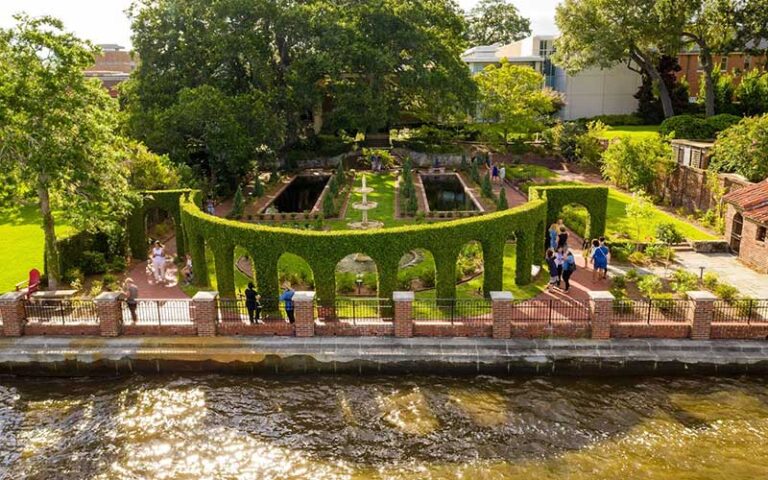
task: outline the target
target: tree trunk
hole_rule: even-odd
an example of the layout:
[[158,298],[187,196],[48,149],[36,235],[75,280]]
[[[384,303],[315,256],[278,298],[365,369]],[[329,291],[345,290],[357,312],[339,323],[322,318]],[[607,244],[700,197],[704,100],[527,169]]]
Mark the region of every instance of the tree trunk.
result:
[[54,219],[51,210],[49,192],[44,178],[41,176],[38,180],[38,187],[37,185],[40,209],[42,215],[45,244],[45,254],[48,283],[49,289],[56,289],[61,278],[60,266],[56,240]]
[[662,104],[663,112],[666,119],[675,115],[671,97],[670,92],[666,84],[663,80],[659,71],[653,60],[645,57],[644,55],[637,51],[632,51],[632,57],[658,86],[660,100]]
[[705,100],[705,116],[708,117],[715,115],[715,92],[713,76],[713,71],[714,67],[711,53],[707,50],[702,48],[700,54],[701,65],[704,72]]

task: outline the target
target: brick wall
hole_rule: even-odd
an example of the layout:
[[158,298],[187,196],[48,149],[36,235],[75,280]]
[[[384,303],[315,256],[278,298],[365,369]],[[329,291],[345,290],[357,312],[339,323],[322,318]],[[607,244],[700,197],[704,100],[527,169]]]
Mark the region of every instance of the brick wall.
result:
[[297,292],[294,293],[293,301],[295,320],[295,333],[296,337],[311,337],[315,335],[314,302],[314,292],[310,291]]
[[685,324],[655,324],[625,323],[618,322],[611,325],[610,332],[611,338],[689,338],[692,326]]
[[394,336],[404,338],[412,337],[414,333],[413,315],[412,314],[413,309],[414,293],[405,291],[405,292],[393,292],[394,312]]
[[563,323],[556,323],[550,324],[546,322],[511,322],[511,338],[591,338],[591,326],[586,323],[577,323],[573,322]]
[[371,323],[356,325],[342,321],[325,323],[319,322],[315,322],[315,335],[320,336],[394,336],[395,332],[394,322],[390,323]]
[[731,323],[713,323],[711,327],[710,338],[713,339],[755,339],[768,340],[768,324],[752,324],[754,325]]
[[[681,165],[677,165],[668,179],[660,179],[659,184],[654,187],[655,193],[664,196],[669,199],[672,206],[685,208],[690,214],[698,210],[706,211],[715,207],[716,203],[711,191],[707,184],[706,171],[699,169]],[[735,174],[718,174],[719,184],[724,188],[726,193],[732,190],[753,184]]]
[[457,323],[455,321],[453,325],[440,322],[418,322],[413,322],[413,336],[438,337],[493,337],[493,325],[490,323],[484,325]]
[[196,325],[157,325],[127,324],[123,326],[122,335],[127,336],[198,336],[198,331]]
[[220,322],[217,328],[218,335],[253,336],[295,336],[295,327],[285,321],[280,321],[261,323],[255,325],[243,323],[241,320],[236,322]]
[[764,241],[758,241],[757,236],[759,225],[752,221],[745,218],[743,224],[739,254],[739,259],[744,263],[753,269],[761,273],[768,273],[768,244]]
[[218,292],[204,292],[202,291],[195,294],[190,308],[194,308],[190,313],[196,328],[196,335],[206,337],[216,336],[217,332],[218,312]]

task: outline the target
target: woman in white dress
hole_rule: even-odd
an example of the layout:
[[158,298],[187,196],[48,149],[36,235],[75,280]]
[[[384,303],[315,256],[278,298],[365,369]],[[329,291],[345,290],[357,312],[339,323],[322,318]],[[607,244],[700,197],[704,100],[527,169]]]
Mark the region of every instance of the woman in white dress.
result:
[[159,241],[156,241],[150,255],[155,279],[156,282],[161,283],[165,281],[165,265],[166,259],[164,247]]

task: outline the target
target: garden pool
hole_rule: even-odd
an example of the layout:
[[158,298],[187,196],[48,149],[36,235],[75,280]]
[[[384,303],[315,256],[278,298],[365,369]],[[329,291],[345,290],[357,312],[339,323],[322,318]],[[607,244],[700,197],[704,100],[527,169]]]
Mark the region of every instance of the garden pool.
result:
[[468,193],[463,183],[457,174],[442,174],[438,175],[430,174],[421,174],[421,178],[430,211],[474,211],[479,209],[472,198]]
[[768,380],[759,378],[527,378],[411,376],[315,376],[262,378],[223,376],[136,376],[117,379],[0,379],[0,478],[53,479],[76,478],[115,479],[158,478],[279,478],[386,479],[436,478],[585,479],[590,478],[721,479],[765,478],[768,462]]
[[290,183],[287,187],[280,192],[270,205],[274,207],[279,213],[299,213],[311,211],[315,206],[323,190],[330,179],[330,175],[297,175]]

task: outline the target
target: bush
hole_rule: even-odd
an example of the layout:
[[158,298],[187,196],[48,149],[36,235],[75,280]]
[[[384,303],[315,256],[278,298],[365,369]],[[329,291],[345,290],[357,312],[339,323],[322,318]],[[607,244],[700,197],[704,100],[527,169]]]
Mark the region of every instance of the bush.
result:
[[234,196],[232,209],[230,213],[230,217],[237,219],[243,215],[245,204],[241,186],[238,186]]
[[125,271],[127,268],[127,264],[124,256],[115,256],[109,264],[107,270],[110,272],[115,272],[117,273]]
[[743,75],[741,81],[735,91],[735,96],[740,104],[740,110],[746,115],[750,116],[762,114],[768,112],[768,73],[761,71],[760,69],[754,68]]
[[748,317],[754,313],[754,309],[756,308],[758,304],[757,300],[748,296],[746,296],[736,301],[735,302],[736,308],[739,314],[744,317]]
[[662,282],[660,278],[654,275],[645,275],[637,282],[637,286],[640,291],[647,297],[651,297],[656,294],[661,292],[663,286]]
[[336,273],[337,292],[344,294],[347,294],[356,292],[356,274],[349,272],[342,273]]
[[704,288],[711,291],[715,290],[719,283],[719,278],[717,274],[713,272],[705,272],[702,279],[702,284]]
[[362,156],[360,160],[365,167],[370,168],[372,165],[372,157],[377,154],[381,159],[383,169],[384,168],[390,168],[394,167],[395,163],[395,159],[393,155],[388,150],[378,149],[374,149],[364,148],[362,151]]
[[489,199],[493,199],[494,197],[490,176],[490,173],[486,173],[486,174],[483,178],[481,189],[481,193]]
[[649,296],[652,301],[653,299],[653,305],[659,310],[663,313],[667,314],[673,312],[676,303],[673,294],[669,293],[657,293]]
[[656,231],[656,237],[663,242],[670,245],[680,243],[684,241],[684,237],[677,229],[676,225],[672,223],[662,223],[657,226]]
[[669,136],[680,139],[709,139],[714,138],[716,131],[705,119],[691,115],[678,115],[666,119],[661,124],[659,128],[659,133],[663,136]]
[[742,117],[736,115],[724,113],[708,117],[706,120],[707,124],[712,128],[715,133],[718,133],[740,122]]
[[421,282],[423,287],[427,288],[431,288],[435,286],[436,277],[436,273],[434,269],[427,269],[420,273],[418,277]]
[[768,177],[768,164],[765,160],[768,156],[768,114],[758,117],[744,118],[737,124],[721,132],[713,148],[710,163],[708,168],[715,172],[738,173],[753,182],[759,182]]
[[586,119],[579,119],[578,121],[585,123],[592,121],[594,122],[598,121],[608,126],[639,126],[645,124],[644,120],[636,114],[611,114],[607,115],[600,115]]
[[564,207],[561,211],[561,217],[563,220],[564,224],[570,228],[579,235],[585,236],[587,232],[588,216],[587,210],[583,207],[571,204]]
[[479,185],[481,181],[479,170],[478,161],[476,161],[472,163],[470,174],[472,181]]
[[499,196],[497,206],[497,210],[505,210],[509,208],[504,188],[502,188]]
[[739,291],[737,288],[729,284],[723,283],[718,283],[713,292],[717,297],[730,303],[734,301],[738,297]]
[[633,269],[629,269],[625,274],[624,277],[627,282],[633,282],[637,281],[639,277],[639,273],[636,269],[632,268]]
[[262,197],[265,193],[263,184],[258,174],[258,172],[254,180],[253,195],[258,198]]
[[638,190],[652,191],[655,182],[665,179],[675,166],[670,146],[660,138],[653,138],[637,139],[625,137],[618,141],[611,143],[603,154],[601,170],[604,176],[617,185],[632,191]]
[[65,273],[63,279],[72,286],[73,289],[79,290],[81,289],[85,278],[83,272],[78,268],[69,268]]
[[107,270],[107,264],[104,253],[95,251],[86,251],[82,253],[80,269],[87,275],[90,274],[94,274],[105,273]]
[[652,260],[672,260],[674,257],[673,251],[667,245],[659,244],[650,244],[646,246],[644,253],[646,256]]
[[314,223],[314,229],[319,231],[324,229],[324,215],[321,211],[316,217]]
[[644,253],[640,251],[635,251],[628,255],[627,259],[631,264],[643,266],[650,264],[650,260],[648,256]]
[[671,287],[676,293],[681,293],[698,289],[698,276],[694,273],[683,270],[677,270],[672,274]]
[[614,290],[612,289],[624,290],[626,287],[626,279],[624,275],[617,275],[612,278],[612,285],[611,289]]
[[324,196],[322,207],[322,212],[325,218],[330,218],[335,216],[336,210],[332,195],[328,194],[329,192]]

